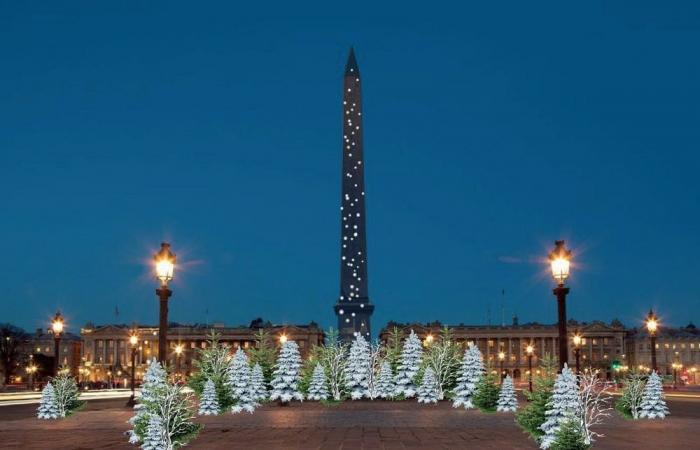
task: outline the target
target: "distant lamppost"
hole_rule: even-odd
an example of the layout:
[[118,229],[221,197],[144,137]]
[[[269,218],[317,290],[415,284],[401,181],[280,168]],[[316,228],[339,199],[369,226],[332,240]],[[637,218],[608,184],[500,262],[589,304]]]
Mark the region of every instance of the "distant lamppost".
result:
[[658,320],[652,309],[650,310],[647,316],[645,324],[650,338],[651,350],[651,371],[657,371],[656,343],[656,336],[658,328]]
[[63,331],[64,327],[64,319],[59,310],[53,318],[51,324],[51,328],[53,332],[54,338],[54,362],[53,375],[55,378],[58,374],[60,355],[60,343],[61,335]]
[[37,370],[37,366],[32,363],[26,368],[26,372],[28,373],[29,380],[28,384],[29,390],[33,391],[34,389],[34,374],[35,374]]
[[429,346],[433,343],[434,339],[434,337],[432,334],[428,334],[425,339],[424,342],[424,346],[428,347]]
[[286,334],[282,334],[281,336],[280,334],[279,340],[280,344],[285,344],[288,340],[288,336],[287,338]]
[[552,275],[558,285],[552,290],[557,299],[558,313],[559,343],[559,363],[560,371],[568,361],[568,342],[566,316],[566,297],[570,290],[565,286],[565,282],[570,273],[570,262],[572,255],[571,251],[566,249],[564,240],[556,240],[554,249],[549,255]]
[[534,351],[534,346],[530,344],[526,346],[526,352],[528,360],[528,378],[529,390],[532,394],[533,391],[532,374],[532,359]]
[[176,259],[176,255],[170,251],[170,243],[162,242],[160,251],[154,255],[155,273],[157,279],[161,281],[161,286],[155,290],[160,302],[159,321],[159,336],[158,359],[161,364],[166,363],[167,355],[168,307],[168,300],[173,292],[168,288],[168,284],[173,278]]
[[677,389],[678,385],[678,371],[684,366],[679,362],[675,362],[672,364],[673,372],[673,378],[674,380],[673,385],[673,389]]
[[498,357],[500,364],[500,380],[502,384],[502,382],[504,378],[504,366],[505,354],[502,350],[498,353]]
[[178,379],[180,378],[181,356],[185,347],[181,344],[177,344],[174,349],[176,357],[176,363],[175,378]]
[[580,374],[580,348],[582,341],[582,337],[580,334],[576,333],[572,338],[574,346],[574,350],[576,366],[576,374]]
[[127,406],[135,406],[135,373],[136,353],[138,345],[138,337],[135,331],[129,336],[129,341],[131,349],[131,379],[130,383],[131,391],[131,395],[127,403]]

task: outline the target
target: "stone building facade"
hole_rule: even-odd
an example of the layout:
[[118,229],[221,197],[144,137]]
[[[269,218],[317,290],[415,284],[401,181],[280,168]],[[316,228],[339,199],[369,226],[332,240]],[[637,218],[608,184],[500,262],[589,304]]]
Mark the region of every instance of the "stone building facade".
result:
[[[684,382],[697,384],[700,380],[700,376],[698,372],[700,368],[700,330],[691,323],[684,327],[678,328],[672,328],[661,325],[657,332],[656,346],[657,358],[657,369],[661,374],[673,375],[673,363],[682,364],[679,375]],[[628,330],[627,352],[630,356],[629,362],[630,366],[645,369],[651,367],[651,342],[645,326]]]

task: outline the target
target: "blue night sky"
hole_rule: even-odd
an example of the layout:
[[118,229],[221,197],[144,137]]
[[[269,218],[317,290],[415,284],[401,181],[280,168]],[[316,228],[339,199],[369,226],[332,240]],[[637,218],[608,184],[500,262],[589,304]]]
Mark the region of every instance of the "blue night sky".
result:
[[592,2],[588,5],[482,2],[458,7],[434,4],[382,6],[381,2],[260,3],[244,2],[3,2],[0,18],[0,209],[0,300],[5,307],[1,319],[32,329],[45,325],[59,307],[74,332],[87,321],[157,323],[157,301],[148,263],[162,239],[170,240],[182,264],[174,282],[170,319],[181,322],[221,321],[238,325],[260,316],[277,323],[335,323],[332,307],[338,295],[340,214],[342,73],[350,44],[355,46],[363,79],[370,296],[375,305],[374,333],[389,320],[479,323],[500,323],[502,301],[507,322],[515,312],[522,321],[555,322],[555,300],[543,260],[556,239],[565,238],[576,254],[568,306],[569,316],[581,320],[618,318],[632,326],[654,305],[664,322],[681,325],[700,320],[700,180],[700,58],[700,5],[690,1],[659,8],[660,2]]

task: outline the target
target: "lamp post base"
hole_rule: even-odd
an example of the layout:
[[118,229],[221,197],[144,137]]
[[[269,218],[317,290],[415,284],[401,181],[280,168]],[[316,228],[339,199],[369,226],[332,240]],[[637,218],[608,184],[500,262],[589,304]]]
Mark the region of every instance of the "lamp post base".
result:
[[129,398],[126,404],[127,407],[134,407],[136,404],[135,397],[133,393]]

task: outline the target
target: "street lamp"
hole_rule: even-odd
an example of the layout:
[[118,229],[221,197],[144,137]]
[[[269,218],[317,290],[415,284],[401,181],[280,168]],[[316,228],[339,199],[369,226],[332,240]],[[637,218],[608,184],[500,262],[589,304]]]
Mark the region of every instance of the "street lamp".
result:
[[26,372],[28,373],[29,383],[28,381],[29,386],[29,390],[33,391],[34,389],[34,374],[35,374],[37,370],[37,366],[32,363],[28,366],[27,365]]
[[61,336],[64,328],[64,319],[60,312],[61,311],[57,311],[51,322],[51,328],[53,332],[54,338],[54,362],[53,375],[54,377],[58,375],[60,352],[59,348]]
[[557,298],[558,312],[559,344],[559,361],[560,371],[568,361],[568,342],[566,318],[566,296],[569,292],[569,288],[565,286],[565,282],[570,273],[570,262],[572,255],[571,251],[566,249],[564,240],[556,240],[554,249],[549,255],[552,275],[558,285],[552,291]]
[[434,337],[432,334],[428,334],[425,339],[424,342],[424,346],[426,346],[426,347],[433,343],[434,339]]
[[176,364],[175,377],[177,380],[180,376],[180,359],[184,349],[184,346],[181,344],[177,344],[174,349],[176,356]]
[[129,338],[129,342],[131,349],[131,386],[131,395],[127,403],[127,406],[135,406],[135,371],[136,353],[138,345],[138,336],[134,330]]
[[534,347],[532,344],[528,344],[526,348],[526,352],[528,359],[528,376],[529,390],[532,394],[533,391],[532,374],[532,359],[534,351]]
[[502,382],[504,378],[504,367],[505,353],[502,351],[501,350],[498,354],[498,358],[500,362],[500,380],[502,384]]
[[170,251],[170,243],[162,242],[160,251],[154,255],[155,274],[157,279],[161,281],[161,286],[155,290],[160,300],[159,325],[159,336],[158,359],[161,364],[166,363],[167,353],[167,339],[168,317],[168,298],[172,295],[172,291],[168,288],[168,284],[173,278],[176,259],[176,255]]
[[280,334],[279,340],[280,344],[285,344],[288,340],[288,336],[287,338],[286,334],[282,334],[281,336]]
[[656,336],[659,324],[658,325],[658,320],[652,309],[650,309],[645,322],[646,327],[650,338],[651,350],[651,361],[652,371],[657,371],[656,344]]
[[576,333],[572,338],[574,346],[574,350],[576,365],[576,374],[580,374],[580,348],[582,341],[582,337],[580,334]]
[[674,362],[673,364],[672,362],[673,374],[674,381],[673,385],[673,389],[677,389],[678,383],[678,371],[684,366],[679,362]]

